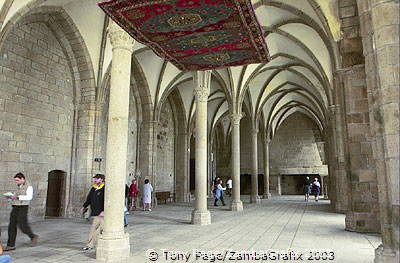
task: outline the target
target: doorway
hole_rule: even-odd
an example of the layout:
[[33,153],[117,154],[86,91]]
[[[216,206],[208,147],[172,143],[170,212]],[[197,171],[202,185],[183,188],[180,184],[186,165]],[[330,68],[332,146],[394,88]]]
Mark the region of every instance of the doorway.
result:
[[313,182],[315,178],[319,178],[318,179],[321,184],[321,180],[320,175],[316,174],[286,174],[281,176],[281,187],[282,195],[303,195],[304,193],[304,183],[306,179],[307,175],[309,177],[311,182]]
[[62,205],[63,191],[66,174],[66,172],[59,170],[53,170],[48,173],[48,186],[47,190],[46,209],[45,216],[48,216],[57,217],[61,216],[62,209]]

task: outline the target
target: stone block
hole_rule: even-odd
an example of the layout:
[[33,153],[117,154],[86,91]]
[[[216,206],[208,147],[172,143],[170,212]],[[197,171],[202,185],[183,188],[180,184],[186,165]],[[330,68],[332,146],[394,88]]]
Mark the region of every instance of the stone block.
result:
[[8,162],[16,162],[20,160],[20,153],[16,152],[3,152],[2,155],[2,160]]
[[339,9],[340,18],[345,18],[352,17],[356,16],[357,12],[356,6],[354,5],[350,6],[342,7]]
[[372,15],[373,27],[376,29],[389,25],[398,25],[399,21],[399,13],[398,11],[399,7],[398,2],[396,5],[395,1],[391,1],[393,2],[388,2],[387,4],[383,4],[377,5],[372,8]]
[[371,169],[366,169],[360,170],[358,171],[359,175],[359,181],[362,182],[376,182],[376,176],[374,171],[370,168]]

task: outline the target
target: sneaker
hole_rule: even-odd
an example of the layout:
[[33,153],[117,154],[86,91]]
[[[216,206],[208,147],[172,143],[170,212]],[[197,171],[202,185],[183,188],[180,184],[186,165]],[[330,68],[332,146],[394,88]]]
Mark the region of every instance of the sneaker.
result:
[[93,249],[94,248],[90,247],[87,246],[82,249],[85,251],[89,251]]
[[148,211],[152,211],[149,207]]
[[38,234],[37,236],[36,234],[31,240],[31,244],[32,246],[36,246],[38,242],[39,238]]
[[128,225],[129,224],[125,224],[124,227],[127,227]]
[[9,251],[16,250],[16,247],[15,246],[11,247],[10,246],[6,246],[4,249],[4,251]]

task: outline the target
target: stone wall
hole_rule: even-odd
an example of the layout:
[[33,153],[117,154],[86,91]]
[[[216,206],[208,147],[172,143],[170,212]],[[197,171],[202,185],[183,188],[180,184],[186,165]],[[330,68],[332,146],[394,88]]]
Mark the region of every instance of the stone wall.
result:
[[[33,185],[35,191],[30,214],[35,218],[44,216],[47,188],[47,182],[48,172],[57,169],[69,173],[71,164],[71,153],[74,117],[74,90],[71,72],[68,59],[62,47],[50,29],[43,23],[29,23],[25,25],[22,21],[13,28],[3,44],[0,53],[0,179],[2,191],[12,190],[14,186],[13,175],[18,172],[26,173],[27,178]],[[2,198],[0,204],[0,222],[8,222],[8,213],[10,207]]]
[[327,170],[327,166],[322,163],[323,156],[318,144],[320,143],[321,139],[320,133],[315,123],[308,117],[300,113],[294,113],[285,120],[281,125],[272,140],[270,147],[270,175],[287,174],[328,174]]

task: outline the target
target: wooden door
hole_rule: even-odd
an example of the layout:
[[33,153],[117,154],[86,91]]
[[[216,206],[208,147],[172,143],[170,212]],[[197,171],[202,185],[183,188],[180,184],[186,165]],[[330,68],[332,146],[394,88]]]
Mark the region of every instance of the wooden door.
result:
[[56,170],[54,170],[48,173],[48,188],[47,192],[46,211],[46,216],[50,216],[57,217],[61,216],[62,197],[62,193],[65,175],[66,173],[62,171]]

